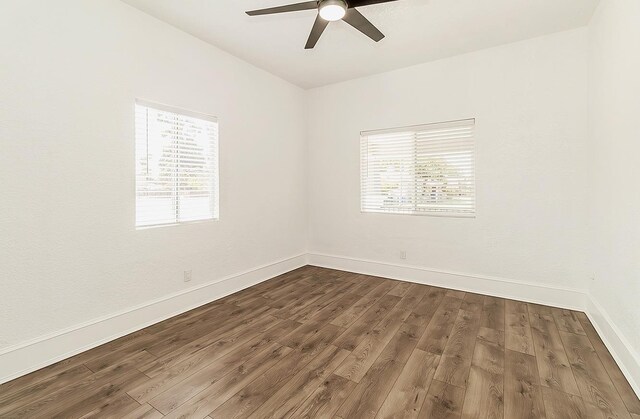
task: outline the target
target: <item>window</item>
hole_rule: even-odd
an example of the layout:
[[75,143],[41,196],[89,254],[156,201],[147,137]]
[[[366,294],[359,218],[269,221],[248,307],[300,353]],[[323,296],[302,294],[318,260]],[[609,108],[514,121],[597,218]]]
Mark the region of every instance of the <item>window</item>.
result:
[[136,227],[147,227],[218,218],[218,123],[214,117],[136,100],[135,111],[136,173]]
[[475,216],[474,119],[375,131],[361,132],[361,211],[366,212],[423,215]]

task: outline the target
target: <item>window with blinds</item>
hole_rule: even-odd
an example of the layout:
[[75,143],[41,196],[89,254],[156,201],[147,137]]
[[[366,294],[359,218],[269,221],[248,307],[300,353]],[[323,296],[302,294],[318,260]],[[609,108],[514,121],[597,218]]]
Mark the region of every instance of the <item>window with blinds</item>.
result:
[[475,216],[475,168],[474,119],[384,130],[361,132],[361,211],[368,212],[421,215],[466,216],[471,217]]
[[135,108],[136,178],[136,227],[147,227],[173,224],[218,218],[218,124],[215,117],[172,108],[162,105],[136,100]]

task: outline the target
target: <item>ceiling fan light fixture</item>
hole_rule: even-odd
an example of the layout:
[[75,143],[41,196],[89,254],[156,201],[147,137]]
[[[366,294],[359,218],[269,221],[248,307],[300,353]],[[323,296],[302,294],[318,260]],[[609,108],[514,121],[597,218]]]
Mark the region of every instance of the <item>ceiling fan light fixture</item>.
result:
[[341,0],[325,0],[320,3],[319,9],[319,13],[320,17],[327,21],[334,21],[341,20],[345,16],[346,12],[347,6],[345,2]]

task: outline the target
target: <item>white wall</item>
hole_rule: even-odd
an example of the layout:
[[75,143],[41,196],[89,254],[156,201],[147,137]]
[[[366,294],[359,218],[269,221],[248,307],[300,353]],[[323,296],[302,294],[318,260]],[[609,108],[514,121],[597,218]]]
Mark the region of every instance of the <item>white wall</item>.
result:
[[[304,91],[115,0],[0,1],[0,251],[0,349],[35,338],[227,276],[304,253],[306,237],[305,170],[305,95]],[[218,116],[220,122],[221,188],[221,221],[136,231],[134,198],[134,101],[137,97]],[[193,269],[193,282],[182,282],[183,270]]]
[[[591,272],[586,254],[588,210],[588,196],[585,186],[588,164],[587,123],[587,30],[582,28],[312,90],[308,99],[310,252],[522,281],[562,288],[584,288]],[[359,204],[359,131],[467,118],[476,117],[477,159],[477,217],[473,219],[377,214],[361,214]],[[399,258],[400,250],[408,252],[406,262]]]
[[593,154],[590,166],[590,196],[593,206],[592,218],[593,234],[590,240],[592,244],[592,256],[595,266],[595,279],[592,283],[591,292],[593,298],[609,316],[607,320],[617,327],[635,358],[635,373],[640,386],[640,186],[640,126],[638,122],[640,114],[640,4],[637,0],[603,0],[592,19],[589,28],[589,39],[590,135]]

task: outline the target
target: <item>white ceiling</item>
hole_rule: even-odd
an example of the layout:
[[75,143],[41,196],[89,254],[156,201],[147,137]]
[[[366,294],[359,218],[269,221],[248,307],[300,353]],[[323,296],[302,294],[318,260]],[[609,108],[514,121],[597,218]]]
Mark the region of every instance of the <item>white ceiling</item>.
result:
[[316,15],[314,10],[275,15],[250,17],[243,13],[248,10],[299,2],[303,0],[122,0],[129,4],[230,53],[304,88],[310,88],[412,65],[450,56],[582,26],[587,24],[599,0],[403,0],[360,8],[361,12],[385,34],[386,38],[377,44],[342,21],[331,23],[313,51],[303,49]]

